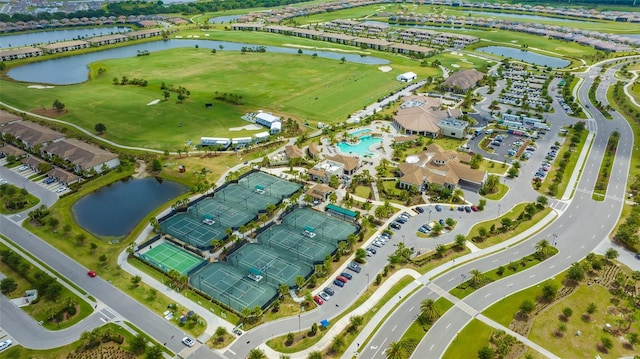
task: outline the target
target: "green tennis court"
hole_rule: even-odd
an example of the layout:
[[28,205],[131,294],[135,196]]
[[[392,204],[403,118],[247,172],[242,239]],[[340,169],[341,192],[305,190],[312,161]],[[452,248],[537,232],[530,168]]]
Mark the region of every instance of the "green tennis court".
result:
[[292,182],[261,172],[254,172],[239,180],[239,184],[251,190],[252,190],[257,186],[261,186],[269,196],[279,199],[290,196],[301,188],[302,185]]
[[336,245],[331,244],[314,238],[310,238],[306,236],[300,231],[295,228],[285,224],[271,226],[258,236],[258,242],[281,253],[285,253],[289,256],[310,263],[323,261],[326,255],[331,253],[336,250]]
[[247,278],[248,273],[234,267],[226,263],[211,263],[195,273],[190,278],[190,282],[192,286],[209,295],[220,302],[225,304],[238,312],[245,308],[253,308],[257,306],[264,308],[267,303],[277,294],[277,288],[263,281],[259,282]]
[[176,270],[183,275],[187,274],[189,270],[202,263],[205,260],[168,242],[163,242],[154,246],[150,249],[140,255],[140,258],[167,273],[172,270]]
[[244,246],[230,256],[229,261],[238,268],[249,273],[250,270],[259,270],[265,279],[261,280],[278,288],[280,284],[285,283],[290,286],[295,285],[295,277],[300,276],[307,277],[313,269],[310,264],[296,259],[295,255],[287,251],[272,249],[260,244],[250,244]]
[[218,225],[206,225],[202,223],[202,219],[191,215],[187,213],[177,213],[160,224],[162,231],[188,244],[201,249],[206,249],[210,247],[212,239],[222,239],[226,236],[225,227]]
[[357,228],[354,224],[346,222],[309,208],[302,208],[292,212],[283,219],[283,223],[295,229],[295,231],[303,231],[305,227],[312,227],[317,235],[314,239],[325,241],[337,246],[337,242],[344,240],[351,234],[356,233]]
[[[216,197],[212,198],[207,198],[199,202],[194,206],[189,209],[189,213],[195,217],[201,219],[206,215],[210,216],[217,222],[211,227],[216,228],[220,228],[223,234],[227,228],[237,228],[249,222],[255,217],[257,212],[248,211],[236,205],[222,201],[216,193]],[[215,239],[221,239],[225,237],[223,236],[220,238]]]

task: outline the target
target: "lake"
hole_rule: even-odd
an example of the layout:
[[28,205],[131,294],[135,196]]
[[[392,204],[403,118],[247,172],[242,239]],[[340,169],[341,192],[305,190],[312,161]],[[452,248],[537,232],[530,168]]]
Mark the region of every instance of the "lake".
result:
[[[88,65],[94,62],[110,59],[133,57],[140,51],[146,50],[152,53],[170,49],[198,46],[203,49],[216,49],[220,51],[240,51],[242,47],[257,47],[262,45],[222,41],[183,39],[172,39],[166,41],[162,40],[110,49],[60,58],[35,62],[13,68],[7,72],[7,76],[18,81],[59,85],[65,85],[81,83],[88,80]],[[339,60],[343,57],[349,62],[377,65],[388,64],[391,62],[381,58],[369,56],[363,57],[359,55],[327,51],[317,51],[309,49],[303,49],[305,55],[310,56],[313,52],[317,53],[318,57]],[[268,52],[294,54],[298,54],[298,48],[290,47],[264,46]],[[224,49],[219,49],[221,44]]]
[[228,23],[235,20],[241,16],[243,15],[228,15],[226,16],[221,16],[210,18],[208,21],[208,23]]
[[570,61],[555,57],[553,57],[529,51],[523,51],[519,48],[515,48],[498,46],[486,46],[488,47],[477,48],[476,51],[502,56],[541,66],[549,66],[555,68],[563,68],[568,66],[572,63]]
[[132,30],[128,27],[100,27],[98,28],[66,29],[62,30],[43,31],[15,34],[0,36],[0,48],[11,48],[36,45],[41,44],[47,44],[55,42],[72,40],[81,37],[92,37],[127,32]]
[[82,198],[72,206],[72,212],[77,223],[86,230],[98,236],[125,236],[147,215],[164,203],[187,192],[187,187],[175,182],[148,177],[143,179],[130,179],[117,182],[102,188]]

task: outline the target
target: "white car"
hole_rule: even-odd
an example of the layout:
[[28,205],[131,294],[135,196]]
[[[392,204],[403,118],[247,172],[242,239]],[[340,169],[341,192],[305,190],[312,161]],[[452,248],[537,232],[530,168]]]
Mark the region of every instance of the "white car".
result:
[[11,339],[8,339],[1,342],[0,343],[0,351],[1,351],[7,348],[13,344],[11,343],[13,343]]
[[67,187],[61,187],[57,189],[56,192],[56,193],[60,193],[65,191],[66,189],[67,191]]
[[4,179],[0,179],[0,184],[7,184],[8,182],[8,181]]
[[24,165],[23,165],[19,167],[18,166],[18,171],[23,171],[28,169],[28,166]]
[[321,292],[318,294],[324,301],[328,301],[330,300],[330,296],[326,293],[325,292]]
[[185,337],[182,339],[182,343],[187,346],[189,347],[193,347],[195,343],[194,339],[193,339],[189,337]]

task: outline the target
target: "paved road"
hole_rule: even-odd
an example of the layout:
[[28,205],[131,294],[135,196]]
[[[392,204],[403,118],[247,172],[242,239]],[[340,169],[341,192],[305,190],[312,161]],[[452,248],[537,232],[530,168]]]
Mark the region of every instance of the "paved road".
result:
[[[176,353],[185,348],[181,342],[184,332],[171,324],[110,284],[99,277],[91,278],[86,275],[87,269],[76,262],[44,241],[28,232],[17,224],[5,217],[0,217],[0,226],[3,234],[25,250],[46,263],[53,269],[76,284],[105,305],[119,318],[129,321],[155,339],[160,343],[166,343],[167,347]],[[27,342],[31,339],[25,337],[23,332],[16,330],[20,326],[7,325],[5,321],[2,326],[8,333],[20,342]],[[82,331],[74,326],[71,330],[76,332],[76,340]],[[52,345],[56,347],[60,345]]]
[[[595,138],[591,154],[586,164],[583,176],[572,204],[557,201],[555,205],[563,215],[554,224],[531,239],[513,247],[488,257],[457,268],[434,280],[434,284],[448,291],[470,276],[469,272],[474,269],[486,271],[534,252],[535,243],[541,239],[557,240],[560,253],[544,263],[526,271],[485,287],[465,299],[477,313],[505,296],[535,284],[560,272],[595,248],[608,235],[615,224],[621,209],[625,186],[632,140],[625,130],[629,127],[622,118],[612,121],[604,120],[601,115],[596,118],[601,135]],[[419,313],[420,302],[426,298],[438,298],[430,289],[424,288],[405,302],[378,330],[367,347],[362,350],[362,356],[368,358],[383,357],[384,348],[391,342],[399,340],[411,322]],[[428,353],[428,357],[440,357],[459,331],[472,319],[472,315],[462,310],[453,310],[446,313],[429,332],[414,353],[418,353],[414,357]],[[602,202],[592,202],[590,191],[593,187],[603,151],[610,133],[616,129],[625,133],[619,148],[609,189],[607,201]],[[512,194],[517,194],[520,200],[528,198],[534,200],[537,193],[533,192],[526,181],[513,181],[509,194],[501,203],[504,208],[508,208],[513,202]],[[547,151],[539,150],[530,161],[524,165],[522,177],[527,178],[536,168],[537,157]],[[591,76],[587,75],[585,84],[579,93],[579,100],[587,104],[589,87],[595,77],[593,69]],[[422,283],[427,283],[429,278],[422,278]],[[351,357],[351,353],[345,353],[344,358]]]

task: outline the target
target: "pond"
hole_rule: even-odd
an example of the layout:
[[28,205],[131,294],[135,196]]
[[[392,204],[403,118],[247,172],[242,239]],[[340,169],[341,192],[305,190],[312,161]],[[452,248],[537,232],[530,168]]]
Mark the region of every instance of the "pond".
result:
[[[152,53],[159,51],[171,49],[197,46],[203,49],[210,49],[240,51],[242,47],[257,47],[262,45],[222,41],[183,39],[173,39],[165,41],[161,40],[105,50],[32,63],[10,69],[7,74],[11,78],[17,81],[64,85],[81,83],[88,80],[88,65],[94,62],[110,59],[132,57],[136,56],[137,52],[146,50]],[[304,54],[308,56],[315,52],[318,57],[339,60],[343,57],[349,62],[378,65],[391,63],[387,60],[370,56],[362,57],[358,55],[327,51],[304,50]],[[298,48],[290,47],[265,46],[267,52],[298,54]]]
[[72,206],[72,212],[77,223],[86,230],[98,236],[125,236],[148,214],[164,203],[187,192],[187,187],[171,181],[150,177],[142,179],[130,179],[117,182],[102,188],[82,198]]
[[555,68],[563,68],[568,66],[572,63],[570,61],[555,57],[553,57],[529,51],[524,51],[518,48],[505,47],[499,46],[488,46],[486,47],[477,48],[476,51],[488,53],[518,60],[541,66],[549,66]]
[[99,27],[95,28],[69,29],[48,31],[41,31],[8,35],[0,36],[0,48],[11,48],[36,45],[76,39],[79,37],[92,37],[127,32],[132,30],[128,27]]
[[211,24],[218,23],[228,23],[233,21],[237,19],[243,15],[228,15],[224,16],[219,16],[208,19],[208,23],[213,23]]

